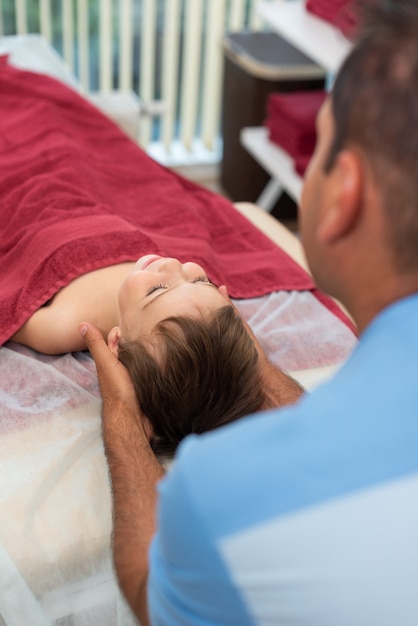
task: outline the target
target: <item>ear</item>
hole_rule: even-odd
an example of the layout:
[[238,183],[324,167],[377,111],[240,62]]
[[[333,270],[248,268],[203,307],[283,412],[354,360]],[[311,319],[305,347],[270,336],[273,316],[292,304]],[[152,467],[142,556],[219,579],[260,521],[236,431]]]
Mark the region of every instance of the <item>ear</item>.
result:
[[118,327],[113,327],[110,332],[109,331],[107,342],[110,350],[118,359],[118,349],[119,343],[121,339],[121,335],[120,328]]
[[227,288],[225,285],[223,285],[217,288],[219,292],[225,299],[230,300]]
[[329,184],[332,185],[330,193],[330,200],[325,209],[319,229],[319,236],[322,242],[331,243],[347,235],[356,225],[361,212],[361,205],[363,178],[363,168],[361,158],[357,152],[348,149],[342,151],[338,154],[330,176]]
[[218,288],[218,292],[225,298],[230,305],[234,307],[235,310],[237,311],[235,304],[232,301],[229,295],[227,287],[224,285],[223,285]]

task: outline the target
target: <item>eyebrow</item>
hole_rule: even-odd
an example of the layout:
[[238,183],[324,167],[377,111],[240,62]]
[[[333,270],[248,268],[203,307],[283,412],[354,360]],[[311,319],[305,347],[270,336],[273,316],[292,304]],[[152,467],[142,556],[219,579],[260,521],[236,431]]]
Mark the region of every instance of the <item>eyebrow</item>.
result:
[[[169,293],[173,289],[176,287],[174,285],[174,287],[162,290],[153,298],[144,305],[143,309],[147,308],[150,305],[158,298],[159,298],[165,294]],[[200,281],[196,282],[189,282],[186,284],[195,284],[206,285],[216,289],[217,291],[218,287],[216,285],[210,282]]]

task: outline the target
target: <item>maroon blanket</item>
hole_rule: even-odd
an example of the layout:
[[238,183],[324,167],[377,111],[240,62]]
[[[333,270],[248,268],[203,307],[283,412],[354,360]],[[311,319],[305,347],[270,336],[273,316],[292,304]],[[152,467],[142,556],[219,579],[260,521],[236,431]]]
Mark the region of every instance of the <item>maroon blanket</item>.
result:
[[248,298],[279,290],[302,290],[315,288],[312,281],[291,259],[255,228],[224,199],[176,175],[153,161],[100,113],[72,90],[48,77],[11,68],[2,58],[0,64],[0,345],[9,338],[38,308],[75,277],[101,267],[127,261],[134,261],[142,255],[154,252],[200,263],[214,282],[228,285],[232,298]]

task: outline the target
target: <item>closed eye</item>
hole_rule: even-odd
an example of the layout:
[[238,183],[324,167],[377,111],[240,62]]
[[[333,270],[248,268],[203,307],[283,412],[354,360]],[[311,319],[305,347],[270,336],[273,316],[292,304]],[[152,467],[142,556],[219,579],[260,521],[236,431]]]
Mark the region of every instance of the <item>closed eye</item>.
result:
[[213,284],[206,275],[201,275],[193,279],[192,283],[202,282],[206,283]]
[[164,285],[162,284],[159,284],[152,286],[146,293],[147,298],[149,296],[156,291],[160,289],[164,289],[168,288]]
[[[194,283],[198,283],[200,282],[212,285],[215,283],[212,283],[206,275],[200,275],[191,281],[194,285]],[[154,293],[156,291],[161,289],[165,289],[169,288],[165,285],[161,284],[157,284],[153,286],[145,293],[147,297]]]

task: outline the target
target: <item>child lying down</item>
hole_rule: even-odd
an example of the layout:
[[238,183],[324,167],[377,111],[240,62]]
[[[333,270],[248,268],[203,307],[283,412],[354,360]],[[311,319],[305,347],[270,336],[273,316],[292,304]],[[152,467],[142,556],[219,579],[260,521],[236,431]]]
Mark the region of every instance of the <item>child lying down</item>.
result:
[[50,354],[84,349],[78,330],[80,321],[90,321],[99,327],[111,347],[132,374],[141,408],[153,423],[155,450],[172,455],[179,441],[189,433],[205,431],[280,402],[294,401],[301,394],[300,386],[277,370],[280,382],[271,384],[269,367],[259,346],[229,301],[228,292],[235,298],[251,298],[281,290],[315,290],[312,280],[278,248],[248,222],[226,200],[178,176],[155,163],[94,108],[72,90],[47,77],[17,70],[0,62],[0,104],[1,230],[1,343],[10,339]]

